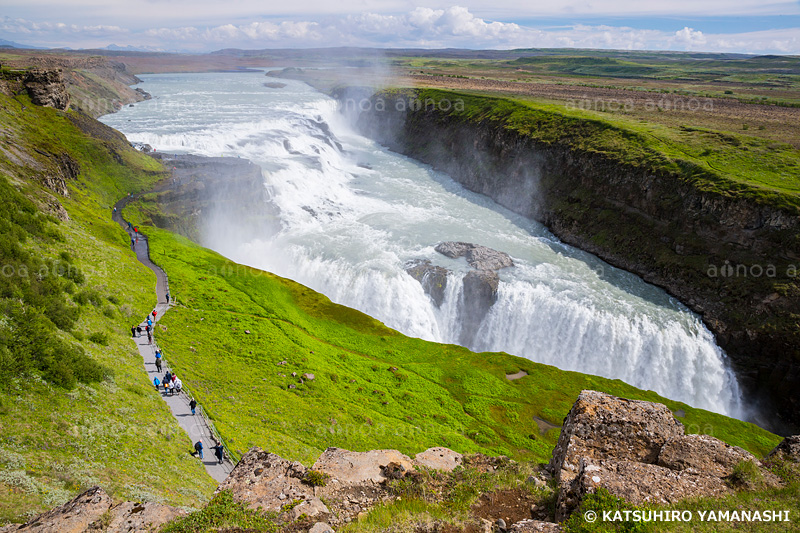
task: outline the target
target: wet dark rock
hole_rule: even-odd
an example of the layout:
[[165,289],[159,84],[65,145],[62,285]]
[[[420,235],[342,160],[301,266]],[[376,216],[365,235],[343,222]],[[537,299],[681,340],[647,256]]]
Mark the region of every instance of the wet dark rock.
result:
[[431,298],[438,308],[443,303],[449,271],[443,267],[434,265],[428,260],[415,260],[406,264],[405,271],[415,279],[420,282],[424,290]]
[[462,242],[442,242],[435,247],[436,251],[448,257],[453,258],[465,257],[469,265],[478,270],[490,270],[494,271],[503,268],[510,267],[514,265],[513,261],[508,254],[480,245]]

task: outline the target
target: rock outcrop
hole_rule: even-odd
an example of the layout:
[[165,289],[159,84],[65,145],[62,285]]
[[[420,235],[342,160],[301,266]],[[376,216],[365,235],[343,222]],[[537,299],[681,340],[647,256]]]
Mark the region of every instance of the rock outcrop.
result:
[[508,254],[480,245],[462,242],[442,242],[435,247],[436,251],[448,257],[453,258],[465,257],[469,265],[479,271],[494,271],[514,265],[513,261]]
[[65,82],[63,74],[60,69],[31,69],[25,76],[23,84],[34,104],[47,107],[51,107],[61,110],[65,110],[69,108],[70,98]]
[[366,452],[354,452],[339,448],[327,448],[310,469],[326,478],[325,485],[315,487],[306,482],[309,470],[299,463],[287,461],[276,455],[254,447],[245,455],[225,481],[218,487],[217,491],[230,490],[236,500],[244,502],[250,507],[276,512],[286,520],[294,520],[303,515],[321,523],[326,527],[330,524],[335,527],[353,520],[379,503],[396,498],[387,485],[388,481],[413,473],[418,466],[450,472],[462,462],[462,455],[445,448],[432,448],[420,453],[414,460],[396,450],[374,450]]
[[774,459],[785,460],[797,463],[800,463],[800,435],[787,436],[779,445],[768,454],[767,459]]
[[[560,522],[579,506],[583,498],[601,488],[633,504],[666,504],[688,498],[726,494],[731,490],[725,479],[734,472],[734,467],[745,460],[758,464],[753,454],[707,435],[684,435],[684,428],[663,404],[623,399],[595,391],[582,391],[567,417],[549,465],[557,479],[559,491],[556,508],[556,517]],[[768,471],[761,471],[767,484],[777,485],[780,481]]]
[[[462,242],[443,242],[436,245],[435,250],[445,256],[454,259],[464,257],[472,269],[463,278],[463,289],[459,306],[459,316],[461,327],[459,343],[465,346],[471,346],[481,323],[492,306],[496,302],[499,283],[499,276],[497,270],[513,266],[513,260],[508,254],[480,245]],[[439,308],[443,302],[450,272],[444,267],[433,265],[430,260],[415,260],[406,264],[405,270],[420,283],[425,291]]]
[[437,307],[440,307],[444,300],[449,271],[444,267],[433,265],[430,260],[413,260],[405,265],[405,271],[421,284],[425,293],[429,295]]
[[300,463],[288,461],[275,454],[264,451],[256,447],[245,454],[228,477],[219,486],[217,491],[230,490],[236,500],[246,502],[253,510],[260,507],[267,511],[280,511],[284,505],[298,499],[305,501],[315,498],[313,487],[302,482],[308,469]]
[[40,515],[28,523],[18,526],[13,525],[0,528],[1,533],[136,533],[144,531],[156,531],[164,524],[181,516],[186,515],[185,511],[169,506],[152,502],[140,503],[127,501],[114,505],[107,493],[101,487],[92,487],[65,504]]
[[585,390],[581,392],[565,420],[559,438],[549,465],[559,484],[569,483],[578,474],[582,459],[613,459],[653,464],[657,462],[661,449],[668,440],[685,435],[683,425],[675,419],[671,411],[662,404],[619,398],[601,392]]

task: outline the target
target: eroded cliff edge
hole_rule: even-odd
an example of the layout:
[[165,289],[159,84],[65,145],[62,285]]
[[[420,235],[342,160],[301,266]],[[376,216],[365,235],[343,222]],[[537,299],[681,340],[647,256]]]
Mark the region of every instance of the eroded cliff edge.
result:
[[[364,90],[354,92],[340,91],[336,96],[344,102],[359,101],[357,123],[361,132],[394,150],[423,161],[444,172],[470,190],[487,195],[503,206],[546,225],[563,241],[593,253],[615,266],[636,273],[649,282],[664,288],[701,316],[729,356],[748,399],[770,418],[759,422],[785,434],[800,425],[800,288],[798,282],[800,260],[800,199],[734,182],[679,160],[660,165],[650,164],[646,158],[621,160],[615,153],[582,148],[575,140],[606,127],[589,121],[564,121],[560,135],[532,136],[529,128],[546,127],[552,132],[553,124],[512,124],[507,108],[516,104],[500,99],[468,97],[465,105],[433,98],[414,90],[380,92],[364,100]],[[492,100],[504,108],[495,113]]]

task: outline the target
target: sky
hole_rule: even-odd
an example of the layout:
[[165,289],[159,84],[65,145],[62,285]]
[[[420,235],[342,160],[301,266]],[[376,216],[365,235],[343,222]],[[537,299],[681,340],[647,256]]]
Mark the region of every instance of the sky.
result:
[[0,0],[0,39],[41,47],[99,48],[111,45],[170,51],[205,52],[226,48],[260,49],[348,46],[391,48],[440,48],[501,49],[524,48],[586,48],[728,52],[762,54],[800,54],[800,1],[772,0],[672,0],[664,3],[639,0],[333,0],[123,0],[27,0],[6,6],[7,0]]

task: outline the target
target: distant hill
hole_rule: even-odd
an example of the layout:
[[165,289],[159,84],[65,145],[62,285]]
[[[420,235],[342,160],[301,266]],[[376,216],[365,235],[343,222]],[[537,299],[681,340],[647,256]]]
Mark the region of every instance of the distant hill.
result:
[[27,45],[18,43],[4,39],[0,39],[0,47],[8,47],[22,49],[45,49],[47,48]]

